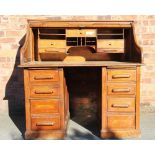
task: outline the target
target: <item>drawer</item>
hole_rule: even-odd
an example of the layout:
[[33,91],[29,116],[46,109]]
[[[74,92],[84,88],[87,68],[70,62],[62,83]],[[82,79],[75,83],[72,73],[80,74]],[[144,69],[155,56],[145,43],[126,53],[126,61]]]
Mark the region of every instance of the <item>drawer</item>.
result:
[[94,29],[84,29],[80,30],[74,29],[69,29],[67,30],[66,31],[66,37],[96,37],[96,30]]
[[31,129],[34,130],[47,130],[60,129],[60,116],[55,116],[51,117],[32,117],[31,120]]
[[136,92],[136,88],[135,84],[123,83],[116,84],[114,83],[109,83],[108,86],[108,95],[134,95]]
[[32,100],[30,101],[31,107],[31,114],[48,114],[57,113],[59,112],[60,100],[58,99],[46,99],[48,100],[44,99],[46,100]]
[[79,30],[80,35],[83,37],[96,37],[96,30],[94,29],[85,29],[83,30]]
[[58,87],[54,87],[51,85],[31,85],[30,92],[30,96],[33,97],[59,97],[60,95],[60,88]]
[[124,41],[123,39],[119,39],[115,40],[109,39],[104,40],[102,39],[98,39],[97,44],[98,53],[99,52],[103,52],[107,53],[105,52],[109,53],[107,52],[112,53],[123,53],[124,51]]
[[112,97],[108,97],[108,111],[111,112],[135,112],[135,98],[128,98],[122,97],[124,98]]
[[45,39],[41,39],[43,40],[39,40],[39,48],[46,48],[51,47],[49,48],[53,47],[62,48],[66,47],[66,40],[55,40]]
[[135,127],[135,115],[110,115],[109,117],[108,115],[107,122],[107,126],[109,130],[112,129],[121,129],[119,130],[126,129],[134,129]]
[[30,81],[33,82],[46,82],[44,81],[51,82],[55,82],[59,81],[59,71],[57,70],[31,70],[29,71]]
[[66,53],[66,48],[57,48],[51,47],[47,47],[45,48],[41,48],[37,49],[39,50],[39,53],[48,52],[49,54],[49,52],[53,54],[60,53]]
[[136,70],[131,70],[117,69],[109,69],[108,72],[108,81],[136,81]]

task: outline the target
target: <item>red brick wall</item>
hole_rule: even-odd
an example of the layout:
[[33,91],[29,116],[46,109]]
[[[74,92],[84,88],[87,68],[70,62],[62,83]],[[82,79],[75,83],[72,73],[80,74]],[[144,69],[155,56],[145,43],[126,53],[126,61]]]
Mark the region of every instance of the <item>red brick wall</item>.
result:
[[26,31],[27,19],[38,18],[45,18],[47,17],[56,20],[61,20],[61,19],[65,20],[69,19],[80,20],[84,19],[85,20],[134,20],[135,22],[136,37],[139,45],[142,47],[143,53],[143,59],[145,64],[142,68],[141,73],[141,105],[145,106],[150,105],[151,107],[155,106],[155,94],[154,96],[155,90],[155,16],[112,16],[108,15],[106,16],[0,16],[0,112],[7,113],[8,109],[12,112],[17,112],[23,109],[24,98],[23,93],[23,76],[22,70],[17,68],[17,66],[19,63],[19,48],[22,43],[22,39]]

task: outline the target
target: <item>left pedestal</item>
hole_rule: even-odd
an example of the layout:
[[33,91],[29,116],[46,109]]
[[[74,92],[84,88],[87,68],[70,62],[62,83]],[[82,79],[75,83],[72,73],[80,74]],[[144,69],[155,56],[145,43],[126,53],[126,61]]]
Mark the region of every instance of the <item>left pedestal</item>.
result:
[[67,124],[69,117],[69,99],[68,92],[64,75],[63,68],[45,68],[41,69],[35,68],[25,68],[24,71],[24,80],[25,98],[26,120],[26,126],[25,139],[63,139],[66,133]]

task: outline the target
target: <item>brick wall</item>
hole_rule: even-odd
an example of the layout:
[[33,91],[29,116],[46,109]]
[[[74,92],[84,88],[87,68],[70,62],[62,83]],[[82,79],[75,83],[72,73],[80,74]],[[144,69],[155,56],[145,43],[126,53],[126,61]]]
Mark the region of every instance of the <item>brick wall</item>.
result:
[[[27,19],[42,18],[48,18],[56,20],[73,20],[71,19],[78,20],[134,20],[135,22],[136,37],[139,45],[142,47],[143,53],[143,59],[145,64],[142,68],[141,83],[141,104],[143,108],[147,111],[155,111],[155,94],[154,96],[155,90],[155,16],[112,16],[109,15],[105,16],[0,16],[0,113],[8,113],[8,111],[13,112],[19,112],[23,109],[24,105],[23,84],[23,74],[21,69],[17,68],[17,66],[19,63],[19,49],[26,31]],[[146,108],[150,106],[152,108]]]

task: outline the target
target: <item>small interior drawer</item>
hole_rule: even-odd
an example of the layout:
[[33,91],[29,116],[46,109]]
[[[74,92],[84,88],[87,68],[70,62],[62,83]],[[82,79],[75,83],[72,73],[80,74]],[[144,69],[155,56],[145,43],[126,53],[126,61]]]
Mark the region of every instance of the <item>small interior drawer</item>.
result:
[[40,40],[39,41],[39,48],[44,48],[53,47],[62,48],[66,47],[66,41],[64,40],[54,40],[46,39],[42,39]]
[[108,97],[108,111],[113,112],[135,112],[135,98],[133,97],[134,98],[130,97],[132,98],[122,97],[123,98],[119,97]]
[[122,129],[120,130],[125,129],[134,129],[135,127],[135,115],[109,115],[107,119],[107,125],[109,130],[112,129]]
[[108,81],[136,81],[136,70],[131,70],[117,69],[109,69],[108,72]]
[[33,97],[56,97],[56,98],[60,96],[60,92],[59,87],[54,87],[51,85],[31,85],[30,92],[30,96]]
[[116,40],[112,39],[98,39],[97,43],[97,47],[100,48],[122,48],[123,50],[124,46],[124,40],[122,39],[114,39]]
[[60,124],[60,116],[47,117],[43,116],[45,117],[32,117],[31,120],[31,129],[34,130],[49,130],[60,129],[61,125]]
[[33,82],[46,82],[44,81],[50,82],[54,82],[59,81],[59,71],[57,70],[31,70],[29,71],[30,81]]
[[133,84],[125,83],[127,84],[123,83],[117,84],[113,83],[109,83],[108,86],[108,95],[134,95],[136,92],[136,88],[135,84]]
[[47,114],[58,113],[59,111],[60,100],[58,99],[48,99],[40,100],[36,100],[32,99],[34,100],[30,100],[31,108],[31,114]]
[[74,29],[69,29],[67,30],[66,31],[66,37],[96,37],[96,30],[94,29],[80,29],[82,30]]

